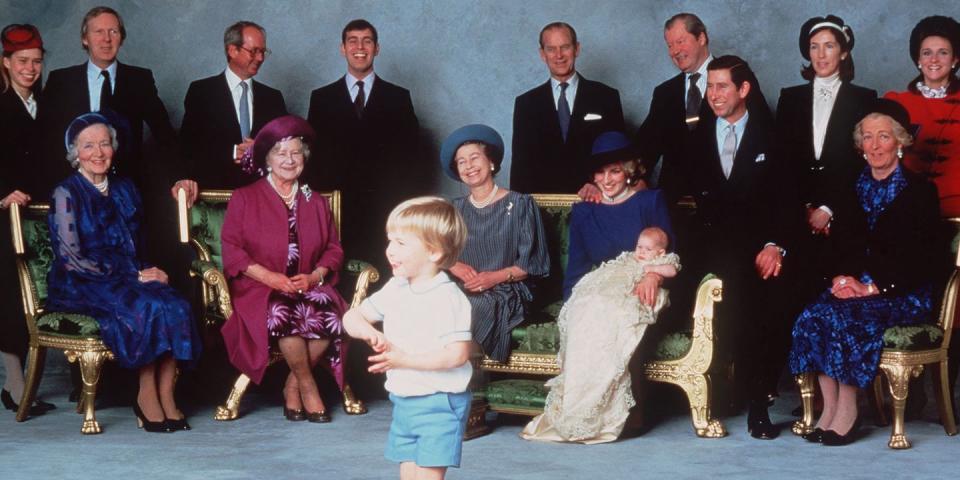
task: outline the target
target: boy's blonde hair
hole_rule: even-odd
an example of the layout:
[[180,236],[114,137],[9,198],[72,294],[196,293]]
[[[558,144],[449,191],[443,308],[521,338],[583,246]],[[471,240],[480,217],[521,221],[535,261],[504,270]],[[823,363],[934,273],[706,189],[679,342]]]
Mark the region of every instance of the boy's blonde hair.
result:
[[442,269],[448,269],[456,263],[464,247],[467,236],[467,228],[460,214],[452,204],[443,198],[432,196],[424,196],[406,200],[395,207],[388,217],[386,227],[386,232],[397,231],[409,232],[417,236],[426,246],[432,250],[441,252],[441,257],[437,264]]
[[666,249],[669,244],[669,240],[668,236],[665,231],[658,227],[647,227],[641,231],[640,235],[641,237],[646,236],[652,238],[660,248]]

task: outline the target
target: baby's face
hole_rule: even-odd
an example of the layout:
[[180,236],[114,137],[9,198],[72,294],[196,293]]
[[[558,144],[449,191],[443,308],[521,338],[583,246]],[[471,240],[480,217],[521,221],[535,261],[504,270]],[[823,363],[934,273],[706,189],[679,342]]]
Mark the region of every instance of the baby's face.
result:
[[641,235],[638,239],[634,255],[637,260],[647,261],[665,253],[665,249],[654,239],[649,236]]

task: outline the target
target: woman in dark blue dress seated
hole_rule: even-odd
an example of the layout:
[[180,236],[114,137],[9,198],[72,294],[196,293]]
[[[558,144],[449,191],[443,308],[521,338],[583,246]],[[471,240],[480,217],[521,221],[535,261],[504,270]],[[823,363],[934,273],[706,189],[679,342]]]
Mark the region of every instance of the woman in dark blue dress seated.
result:
[[531,281],[548,275],[550,266],[543,227],[537,206],[531,196],[501,188],[493,180],[501,166],[504,150],[503,140],[495,130],[486,125],[474,124],[461,127],[443,141],[440,156],[441,167],[449,178],[463,183],[471,193],[452,201],[463,217],[469,233],[466,245],[458,261],[450,270],[460,283],[471,305],[473,336],[488,357],[506,363],[511,352],[511,330],[526,318],[532,298]]
[[124,368],[139,370],[139,391],[134,410],[145,431],[166,432],[190,428],[174,399],[176,361],[195,361],[200,353],[200,345],[188,302],[167,285],[167,273],[140,260],[138,246],[143,213],[141,199],[131,180],[110,175],[114,154],[118,147],[116,130],[105,116],[98,113],[87,113],[78,117],[70,124],[65,135],[68,162],[78,170],[54,189],[48,220],[55,257],[48,276],[47,310],[72,312],[90,316],[98,321],[103,341],[112,350],[116,362]]
[[823,410],[814,431],[806,436],[807,440],[828,445],[842,445],[852,442],[858,422],[857,390],[869,386],[877,374],[885,329],[898,325],[932,322],[935,302],[946,271],[939,265],[948,267],[947,248],[939,233],[939,210],[937,192],[934,185],[904,169],[900,163],[903,151],[913,140],[905,128],[910,126],[909,115],[903,107],[889,100],[879,100],[855,127],[854,138],[868,165],[849,190],[838,193],[831,229],[831,240],[829,289],[803,311],[794,326],[790,366],[793,373],[816,372],[824,400]]
[[[669,238],[669,245],[673,245],[675,240],[671,226],[665,197],[660,190],[637,190],[633,188],[643,175],[643,167],[629,140],[621,132],[606,132],[597,137],[593,145],[590,160],[594,167],[593,182],[601,192],[601,203],[580,202],[573,206],[570,223],[568,260],[563,283],[563,298],[567,300],[577,282],[588,272],[605,261],[613,259],[623,252],[634,250],[641,231],[648,227],[658,227],[664,230]],[[637,291],[642,303],[653,306],[662,278],[654,272],[645,276],[638,285]]]

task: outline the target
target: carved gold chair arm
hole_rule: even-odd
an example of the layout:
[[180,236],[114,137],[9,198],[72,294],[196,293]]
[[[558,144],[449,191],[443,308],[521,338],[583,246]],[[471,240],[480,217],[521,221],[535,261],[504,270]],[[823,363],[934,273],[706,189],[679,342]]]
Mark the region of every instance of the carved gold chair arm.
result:
[[370,285],[379,281],[380,277],[379,271],[375,267],[368,263],[360,260],[348,260],[343,270],[343,274],[352,275],[356,275],[357,277],[353,294],[350,303],[350,308],[356,308],[368,296]]
[[191,274],[198,276],[203,279],[204,283],[211,288],[215,297],[207,301],[216,301],[219,309],[223,314],[224,318],[229,318],[232,314],[232,307],[230,295],[225,276],[217,267],[213,262],[201,260],[194,260],[191,264]]

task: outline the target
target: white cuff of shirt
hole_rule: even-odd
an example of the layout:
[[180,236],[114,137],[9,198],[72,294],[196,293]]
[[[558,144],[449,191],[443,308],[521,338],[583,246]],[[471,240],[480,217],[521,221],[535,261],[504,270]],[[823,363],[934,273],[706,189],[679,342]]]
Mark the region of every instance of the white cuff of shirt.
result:
[[818,207],[818,210],[821,210],[828,214],[832,219],[833,213],[833,212],[829,207],[825,205],[822,205]]
[[772,242],[766,242],[768,243],[764,244],[764,248],[769,247],[767,246],[772,246],[776,247],[779,251],[781,257],[785,257],[787,255],[787,251],[783,248],[777,245],[776,243]]

